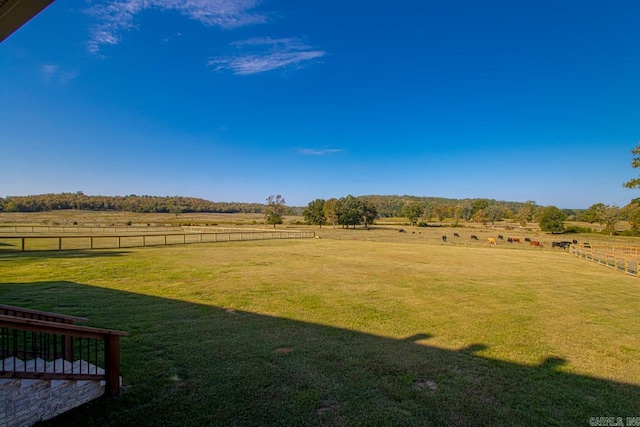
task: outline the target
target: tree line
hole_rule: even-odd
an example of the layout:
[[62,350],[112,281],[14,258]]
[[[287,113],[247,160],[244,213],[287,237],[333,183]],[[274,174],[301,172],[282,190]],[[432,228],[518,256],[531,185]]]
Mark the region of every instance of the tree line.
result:
[[94,196],[86,195],[82,192],[74,193],[47,194],[37,195],[0,197],[0,211],[7,212],[37,212],[72,209],[98,211],[121,211],[145,213],[195,213],[199,212],[208,213],[262,213],[265,205],[256,203],[222,202],[214,202],[199,198],[175,196],[160,197],[143,195],[109,196]]

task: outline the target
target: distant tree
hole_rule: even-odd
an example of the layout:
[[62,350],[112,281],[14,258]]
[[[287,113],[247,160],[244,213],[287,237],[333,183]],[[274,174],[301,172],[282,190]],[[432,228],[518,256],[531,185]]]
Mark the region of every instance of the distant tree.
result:
[[424,213],[424,209],[423,205],[418,202],[411,202],[409,203],[405,203],[401,210],[401,215],[405,217],[410,221],[411,225],[416,225],[417,221]]
[[325,217],[327,221],[331,223],[334,228],[337,223],[338,225],[340,214],[341,204],[339,200],[335,198],[332,198],[327,200],[324,204],[323,211]]
[[276,227],[276,224],[282,224],[285,210],[285,200],[282,196],[278,194],[277,196],[271,195],[266,199],[267,203],[264,209],[264,213],[265,219],[267,224],[273,224],[274,228]]
[[493,204],[488,206],[485,210],[487,216],[487,220],[491,222],[493,227],[495,225],[495,221],[501,221],[503,212],[501,207],[497,204]]
[[425,203],[424,206],[424,211],[422,215],[425,221],[428,222],[431,220],[433,211],[433,205],[430,203]]
[[473,217],[473,221],[481,224],[486,225],[488,220],[486,212],[482,209],[478,209],[475,213]]
[[368,230],[370,225],[374,222],[378,214],[376,206],[372,202],[365,200],[361,200],[362,206],[362,214],[364,225]]
[[325,199],[316,199],[308,204],[307,208],[304,210],[303,214],[305,221],[309,224],[322,226],[326,221],[324,211]]
[[606,227],[606,229],[612,236],[615,232],[616,225],[619,220],[620,216],[620,208],[615,205],[606,205],[602,211],[602,219]]
[[561,210],[554,206],[546,206],[538,217],[539,226],[542,231],[551,232],[560,232],[564,231],[564,221],[566,218],[566,214],[561,211]]
[[345,197],[340,199],[340,207],[339,224],[348,227],[352,225],[354,229],[358,225],[362,223],[363,219],[363,211],[362,202],[353,196],[349,195]]
[[[632,159],[632,168],[640,168],[640,141],[636,147],[630,151],[634,155]],[[640,189],[640,178],[635,178],[623,183],[623,186],[627,188],[634,189],[632,188]]]
[[456,205],[452,208],[452,214],[454,221],[454,225],[457,226],[461,217],[462,213],[462,208],[460,204]]
[[592,224],[597,222],[599,225],[599,231],[602,231],[602,227],[605,223],[604,214],[605,205],[602,203],[597,203],[590,206],[587,210],[582,213],[582,217],[583,221],[588,222]]
[[632,230],[637,232],[640,231],[640,204],[634,203],[633,202],[623,208],[624,213],[629,223]]
[[471,201],[467,200],[466,199],[461,206],[461,212],[462,218],[466,221],[470,221],[474,213],[474,207]]
[[518,210],[515,216],[515,218],[523,228],[527,225],[529,221],[533,220],[534,215],[536,207],[536,201],[526,201]]
[[443,221],[446,217],[447,212],[447,208],[445,205],[439,204],[434,207],[433,211],[435,215],[442,224]]
[[489,204],[488,200],[484,199],[477,199],[472,202],[473,210],[473,214],[480,210],[485,210],[488,208]]

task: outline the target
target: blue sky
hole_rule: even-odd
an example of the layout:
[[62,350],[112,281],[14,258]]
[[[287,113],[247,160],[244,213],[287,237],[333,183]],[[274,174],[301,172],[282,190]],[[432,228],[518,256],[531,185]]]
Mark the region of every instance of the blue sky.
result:
[[168,0],[58,0],[0,44],[2,131],[0,135],[0,196],[80,191],[105,195],[185,195],[216,201],[263,202],[269,194],[282,194],[289,205],[302,206],[314,199],[372,194],[388,194],[525,201],[568,208],[585,208],[594,203],[625,205],[640,192],[622,188],[622,182],[639,175],[631,166],[631,152],[640,139],[640,1],[412,1]]

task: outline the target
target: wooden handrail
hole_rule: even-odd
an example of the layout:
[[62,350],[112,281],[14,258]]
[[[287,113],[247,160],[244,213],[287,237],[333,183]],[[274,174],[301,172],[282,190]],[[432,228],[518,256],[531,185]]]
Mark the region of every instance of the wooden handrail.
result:
[[35,315],[40,318],[57,319],[53,320],[64,323],[85,322],[89,320],[85,317],[81,317],[73,316],[50,312],[28,309],[20,307],[3,304],[0,304],[0,315],[6,315],[18,317],[28,317],[24,315],[29,315],[29,318],[34,318]]
[[56,333],[62,335],[71,335],[86,338],[100,339],[105,337],[106,335],[129,336],[128,332],[106,329],[62,323],[37,320],[12,316],[0,315],[0,327],[6,327],[14,329],[48,333]]
[[[62,337],[64,342],[71,344],[68,349],[72,349],[72,342],[77,338],[81,338],[104,341],[104,375],[98,375],[89,373],[61,372],[49,372],[5,371],[3,362],[0,377],[5,378],[58,379],[106,379],[106,393],[113,396],[119,394],[120,382],[120,348],[119,337],[124,336],[129,336],[128,332],[63,323],[54,321],[49,321],[6,315],[0,315],[0,327],[5,331],[27,331],[21,333],[39,333]],[[65,358],[69,357],[65,348]],[[30,353],[26,350],[22,350],[26,354]],[[54,357],[57,352],[54,350]]]

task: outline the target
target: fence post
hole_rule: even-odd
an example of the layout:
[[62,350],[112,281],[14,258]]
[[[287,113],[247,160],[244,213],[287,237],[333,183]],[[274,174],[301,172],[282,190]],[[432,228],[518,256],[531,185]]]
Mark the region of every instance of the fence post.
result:
[[61,242],[62,238],[60,237],[58,237],[58,250],[60,251],[62,248]]
[[120,383],[119,375],[120,369],[120,349],[119,336],[114,334],[107,334],[105,338],[105,359],[106,387],[106,393],[110,396],[114,396],[119,393]]

